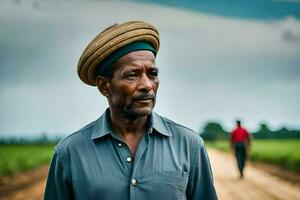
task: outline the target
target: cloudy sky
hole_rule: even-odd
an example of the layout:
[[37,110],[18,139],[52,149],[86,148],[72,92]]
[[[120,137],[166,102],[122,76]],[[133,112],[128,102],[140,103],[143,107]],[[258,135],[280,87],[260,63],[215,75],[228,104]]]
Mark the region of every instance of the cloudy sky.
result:
[[[197,131],[209,120],[219,121],[227,130],[233,128],[235,118],[240,118],[250,130],[256,131],[260,122],[267,122],[271,128],[276,129],[284,125],[290,128],[300,128],[300,7],[298,2],[282,1],[271,1],[267,4],[252,6],[252,11],[242,12],[244,4],[239,8],[230,4],[199,5],[190,0],[185,4],[172,5],[167,3],[161,5],[159,1],[147,2],[128,1],[66,0],[1,0],[0,6],[0,136],[18,135],[25,136],[34,135],[46,131],[51,134],[68,134],[77,130],[91,121],[97,119],[108,105],[106,101],[94,87],[84,85],[77,76],[76,67],[81,53],[90,40],[106,27],[112,24],[137,19],[152,23],[160,30],[161,46],[157,61],[160,72],[160,87],[155,111],[175,121],[185,125]],[[278,11],[278,2],[283,3]]]

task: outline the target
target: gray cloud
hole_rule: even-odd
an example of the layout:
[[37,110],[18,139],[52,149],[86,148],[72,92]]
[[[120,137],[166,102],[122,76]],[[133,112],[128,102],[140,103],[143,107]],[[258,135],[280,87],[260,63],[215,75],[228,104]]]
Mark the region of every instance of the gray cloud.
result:
[[[0,24],[1,28],[0,41],[0,104],[1,114],[0,135],[4,132],[74,131],[98,116],[107,106],[106,100],[100,96],[96,89],[82,84],[77,77],[76,70],[77,61],[88,42],[101,30],[108,25],[132,19],[141,19],[155,24],[161,32],[161,48],[157,58],[161,82],[156,110],[197,130],[202,122],[212,119],[217,119],[229,125],[238,116],[244,118],[246,123],[253,127],[261,120],[270,121],[273,125],[278,126],[283,123],[299,126],[300,112],[297,103],[299,99],[300,77],[300,46],[299,42],[288,45],[282,45],[282,30],[293,30],[292,37],[288,35],[289,41],[294,40],[300,23],[297,19],[286,19],[268,22],[224,18],[153,5],[127,2],[89,1],[43,1],[39,2],[41,9],[34,8],[31,3],[36,1],[22,1],[16,5],[7,0],[2,2],[0,8]],[[114,8],[114,15],[110,12]]]
[[296,43],[300,41],[300,35],[298,34],[297,34],[291,30],[285,30],[282,34],[282,38],[284,41],[292,43]]

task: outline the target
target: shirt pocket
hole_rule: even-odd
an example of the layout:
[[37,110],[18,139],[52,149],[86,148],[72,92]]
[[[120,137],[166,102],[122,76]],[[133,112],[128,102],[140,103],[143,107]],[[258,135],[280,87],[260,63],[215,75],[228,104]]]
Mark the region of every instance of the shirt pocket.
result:
[[171,187],[174,187],[181,190],[185,191],[187,186],[188,178],[188,172],[182,171],[175,171],[159,170],[158,173],[158,179],[157,179],[160,183],[168,185]]
[[182,200],[186,199],[186,191],[188,180],[188,172],[182,171],[173,171],[159,170],[157,175],[156,178],[156,184],[159,188],[161,197],[168,199],[178,199]]
[[146,176],[145,172],[143,177],[140,177],[140,185],[136,186],[141,188],[141,192],[142,196],[137,199],[144,199],[167,200],[186,200],[186,192],[188,180],[188,172],[183,171],[161,170],[156,170],[149,172]]

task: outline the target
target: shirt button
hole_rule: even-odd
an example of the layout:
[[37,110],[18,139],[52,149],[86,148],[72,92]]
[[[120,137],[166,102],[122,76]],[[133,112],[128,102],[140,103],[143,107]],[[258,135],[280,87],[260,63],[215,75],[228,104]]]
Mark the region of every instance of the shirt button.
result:
[[120,143],[117,144],[119,145],[117,146],[122,147],[122,144]]
[[132,186],[136,186],[137,184],[137,180],[136,179],[132,179],[131,182]]
[[151,134],[153,130],[152,126],[151,128],[148,129],[148,134]]
[[129,157],[125,160],[129,163],[132,162],[132,158],[130,157]]

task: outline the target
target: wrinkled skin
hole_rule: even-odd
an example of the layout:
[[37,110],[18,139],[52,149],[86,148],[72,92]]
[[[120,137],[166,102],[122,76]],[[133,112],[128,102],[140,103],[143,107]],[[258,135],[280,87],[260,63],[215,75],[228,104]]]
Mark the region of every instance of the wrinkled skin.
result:
[[114,69],[113,78],[109,79],[104,77],[97,77],[97,86],[102,94],[107,97],[110,106],[111,112],[123,116],[121,118],[134,119],[146,116],[151,113],[154,107],[157,90],[159,85],[158,70],[155,64],[155,57],[153,53],[149,51],[140,51],[132,52],[122,57],[114,63]]

